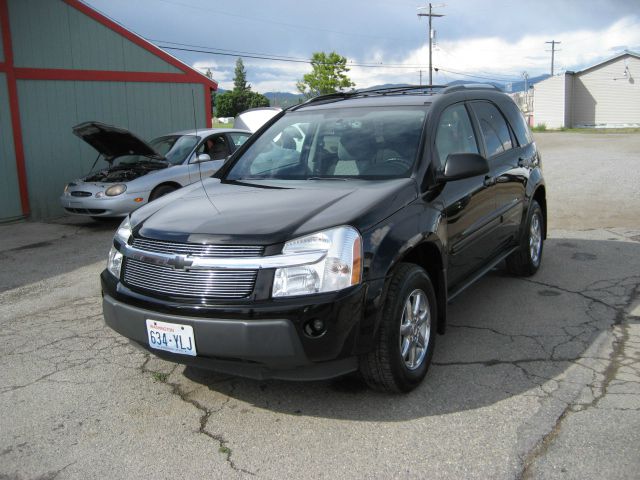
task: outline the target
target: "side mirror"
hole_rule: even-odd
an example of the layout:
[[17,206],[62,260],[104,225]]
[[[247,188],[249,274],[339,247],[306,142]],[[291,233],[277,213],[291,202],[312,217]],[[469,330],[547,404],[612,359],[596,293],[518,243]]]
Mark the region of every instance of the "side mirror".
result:
[[211,161],[210,155],[205,153],[202,153],[198,155],[192,163],[199,163],[204,162]]
[[437,176],[437,180],[443,182],[463,179],[485,174],[489,172],[489,166],[487,160],[481,155],[473,153],[454,153],[447,156],[444,168]]

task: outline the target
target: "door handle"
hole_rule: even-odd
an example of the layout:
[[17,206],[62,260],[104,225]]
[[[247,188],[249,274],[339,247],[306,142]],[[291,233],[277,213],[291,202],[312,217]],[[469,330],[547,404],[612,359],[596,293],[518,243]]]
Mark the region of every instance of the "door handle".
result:
[[496,179],[494,178],[495,177],[485,176],[483,181],[483,185],[486,187],[488,187],[493,185],[496,183]]

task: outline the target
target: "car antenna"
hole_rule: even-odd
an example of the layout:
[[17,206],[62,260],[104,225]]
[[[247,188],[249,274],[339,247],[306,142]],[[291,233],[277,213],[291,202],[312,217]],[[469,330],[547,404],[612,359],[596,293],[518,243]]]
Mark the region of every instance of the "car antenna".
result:
[[[198,166],[199,176],[200,181],[202,185],[201,163],[198,159],[198,146],[199,140],[198,133],[197,120],[195,106],[195,96],[193,86],[191,90],[192,96],[192,106],[194,125],[195,135],[196,139],[195,160]],[[204,185],[201,186],[204,188]]]
[[[197,163],[198,167],[200,183],[203,190],[207,198],[216,211],[219,213],[219,211],[211,199],[205,187],[202,179],[201,164],[197,157],[197,152],[198,140],[196,146],[196,157],[195,159]],[[192,97],[192,105],[194,124],[195,134],[196,138],[198,138],[196,113],[195,106],[195,96],[193,88],[191,89]],[[206,110],[211,108],[208,105],[205,109],[205,115],[207,115]]]

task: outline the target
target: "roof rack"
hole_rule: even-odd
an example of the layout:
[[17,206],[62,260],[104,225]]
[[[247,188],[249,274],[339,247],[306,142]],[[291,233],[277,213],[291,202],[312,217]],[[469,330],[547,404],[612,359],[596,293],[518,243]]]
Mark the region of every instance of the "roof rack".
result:
[[[410,93],[422,93],[427,95],[437,93],[446,94],[459,91],[470,90],[494,90],[502,92],[500,88],[491,84],[473,83],[471,84],[463,84],[451,86],[443,85],[415,85],[384,87],[376,87],[365,89],[360,89],[343,92],[337,92],[314,97],[302,103],[292,106],[287,109],[292,111],[311,104],[322,103],[328,103],[339,100],[344,100],[349,98],[358,97],[393,95]],[[433,91],[438,89],[438,92]]]
[[382,87],[376,87],[365,89],[360,89],[343,92],[338,92],[314,97],[300,104],[290,107],[289,110],[294,110],[310,104],[321,103],[328,103],[337,100],[342,100],[354,97],[364,97],[378,95],[403,94],[407,92],[415,92],[421,90],[426,94],[433,94],[435,89],[446,89],[447,85],[408,85],[406,86]]
[[471,90],[495,90],[501,92],[503,90],[493,84],[475,83],[469,84],[463,84],[451,86],[446,87],[441,93],[446,94],[458,91]]

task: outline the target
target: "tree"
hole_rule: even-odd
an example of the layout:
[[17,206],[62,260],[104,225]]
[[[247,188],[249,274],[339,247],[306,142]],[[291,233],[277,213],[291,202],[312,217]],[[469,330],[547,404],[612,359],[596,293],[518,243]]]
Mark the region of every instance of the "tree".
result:
[[247,84],[246,79],[246,72],[241,56],[236,61],[234,81],[234,87],[233,91],[238,92],[242,92],[250,90],[251,86]]
[[311,60],[312,72],[304,75],[302,80],[296,84],[299,91],[307,98],[311,98],[320,95],[332,93],[351,87],[356,86],[346,74],[350,70],[346,65],[347,59],[335,52],[327,54],[323,52],[314,52]]
[[266,107],[271,106],[268,98],[256,92],[251,91],[251,85],[248,84],[246,78],[246,71],[241,58],[238,58],[236,62],[233,90],[217,95],[216,104],[216,112],[219,117],[234,117],[238,114],[250,108]]
[[[211,102],[209,114],[214,117],[216,110],[215,112],[216,98],[216,91],[212,89],[211,94]],[[205,71],[205,76],[211,80],[213,80],[213,74],[210,68],[207,68],[206,73]]]
[[250,91],[250,100],[248,108],[270,107],[270,100],[265,96],[256,92]]

